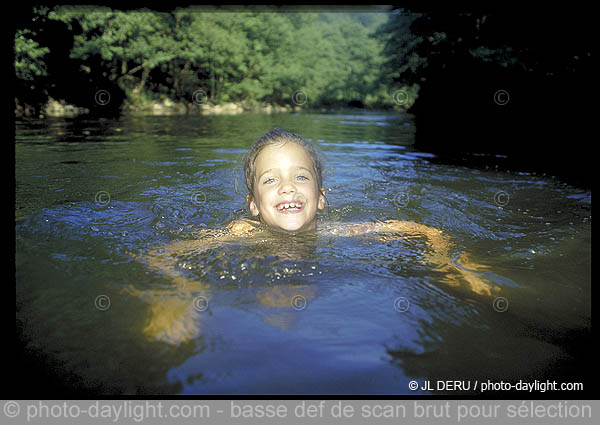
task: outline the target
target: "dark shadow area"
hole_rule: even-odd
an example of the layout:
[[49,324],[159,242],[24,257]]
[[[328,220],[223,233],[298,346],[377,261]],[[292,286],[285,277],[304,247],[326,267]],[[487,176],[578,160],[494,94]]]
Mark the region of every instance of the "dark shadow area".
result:
[[66,367],[57,360],[51,359],[44,351],[28,348],[28,339],[23,332],[23,323],[17,319],[15,341],[12,351],[13,357],[11,364],[11,369],[18,372],[10,376],[7,386],[11,398],[20,399],[74,398],[78,399],[93,398],[106,390],[101,383],[86,383],[78,376],[72,372],[67,371]]
[[553,175],[582,187],[591,187],[590,131],[592,120],[592,93],[590,20],[583,11],[541,10],[536,12],[517,10],[508,12],[485,14],[485,26],[480,18],[470,17],[478,26],[467,24],[453,15],[433,15],[416,21],[412,28],[416,33],[429,34],[435,31],[445,31],[447,38],[436,46],[429,46],[428,66],[417,73],[423,79],[417,100],[411,111],[416,117],[416,147],[422,150],[439,154],[438,161],[478,167],[492,166],[504,169]]
[[[531,323],[522,322],[511,317],[513,333],[491,339],[485,330],[478,330],[467,332],[462,328],[450,326],[443,328],[442,334],[447,343],[438,345],[433,344],[426,353],[420,354],[392,347],[387,348],[392,363],[398,366],[409,377],[429,376],[434,395],[444,395],[449,393],[443,386],[438,388],[435,382],[461,382],[470,383],[470,389],[452,391],[453,395],[475,398],[508,399],[520,399],[533,396],[534,399],[555,399],[561,397],[580,399],[595,398],[597,394],[592,373],[593,361],[590,351],[592,336],[590,328],[577,328],[558,331],[554,329],[531,327]],[[473,388],[476,381],[480,384],[487,382],[497,385],[502,382],[513,385],[512,389],[490,386],[482,393],[480,385],[477,389]],[[539,386],[531,392],[513,387],[520,382]],[[561,389],[561,384],[582,384],[582,389],[572,390]],[[452,363],[447,359],[463,359]],[[548,383],[556,382],[554,390]]]
[[35,116],[43,112],[42,108],[50,98],[83,108],[88,109],[90,114],[97,117],[115,118],[119,116],[125,95],[115,80],[109,78],[98,56],[89,57],[85,62],[70,57],[73,46],[73,34],[80,31],[75,22],[74,28],[70,29],[65,23],[37,16],[31,7],[19,7],[15,17],[15,28],[28,28],[32,33],[31,38],[40,45],[48,48],[49,52],[45,54],[43,59],[47,73],[47,76],[39,76],[33,81],[28,81],[16,78],[14,91],[18,98],[18,104],[33,111]]
[[[416,145],[419,149],[439,154],[442,161],[455,162],[463,165],[484,166],[499,166],[506,169],[550,174],[562,177],[579,185],[588,187],[591,183],[591,162],[589,132],[592,120],[588,79],[553,79],[503,70],[483,63],[462,63],[446,68],[446,72],[433,76],[422,88],[413,111],[416,117]],[[569,101],[559,99],[561,95],[566,96],[571,92],[580,96]]]

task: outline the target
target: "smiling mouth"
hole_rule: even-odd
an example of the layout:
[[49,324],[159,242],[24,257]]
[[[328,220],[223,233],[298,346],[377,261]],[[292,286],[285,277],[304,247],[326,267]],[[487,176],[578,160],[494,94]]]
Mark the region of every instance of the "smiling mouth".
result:
[[288,203],[281,203],[275,206],[275,208],[279,213],[286,214],[295,214],[301,212],[304,208],[304,203],[300,202],[290,202]]

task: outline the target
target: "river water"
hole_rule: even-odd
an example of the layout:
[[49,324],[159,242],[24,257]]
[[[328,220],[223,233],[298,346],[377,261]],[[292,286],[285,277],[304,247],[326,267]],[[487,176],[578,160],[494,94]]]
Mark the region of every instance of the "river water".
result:
[[[577,188],[549,176],[439,164],[432,155],[413,149],[415,130],[411,116],[369,113],[335,114],[298,113],[269,115],[122,117],[117,119],[75,118],[20,119],[16,121],[15,170],[16,268],[17,320],[26,349],[42,359],[59,381],[100,394],[457,394],[447,388],[435,388],[438,381],[461,380],[467,394],[482,394],[473,382],[557,379],[558,383],[582,381],[587,374],[582,353],[591,325],[591,191]],[[198,229],[223,227],[235,217],[248,216],[241,167],[242,155],[257,138],[275,126],[295,132],[316,143],[326,160],[324,175],[328,206],[319,216],[319,222],[364,222],[389,219],[412,221],[439,229],[452,240],[452,254],[468,253],[469,260],[486,268],[477,274],[494,290],[486,295],[422,260],[429,246],[420,238],[380,240],[362,237],[325,237],[240,243],[181,256],[180,266],[197,285],[176,286],[170,277],[139,259],[146,253],[176,241],[190,240]],[[420,387],[431,380],[432,391]]]

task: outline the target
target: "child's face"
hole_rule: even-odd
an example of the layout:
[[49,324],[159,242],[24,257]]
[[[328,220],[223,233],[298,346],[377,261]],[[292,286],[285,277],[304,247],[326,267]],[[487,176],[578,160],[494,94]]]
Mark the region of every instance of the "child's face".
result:
[[248,202],[251,213],[255,216],[259,215],[262,222],[273,228],[293,232],[314,229],[316,225],[316,215],[317,209],[323,209],[325,204],[324,189],[319,193],[317,179],[309,153],[301,146],[295,143],[289,142],[265,146],[255,160],[254,193],[248,197]]

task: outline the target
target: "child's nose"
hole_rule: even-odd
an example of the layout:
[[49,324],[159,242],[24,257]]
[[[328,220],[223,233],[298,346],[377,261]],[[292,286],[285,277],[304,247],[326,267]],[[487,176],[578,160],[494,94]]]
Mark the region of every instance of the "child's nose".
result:
[[287,180],[283,182],[282,183],[279,189],[280,194],[281,193],[288,193],[295,192],[295,187],[291,181],[287,181]]

